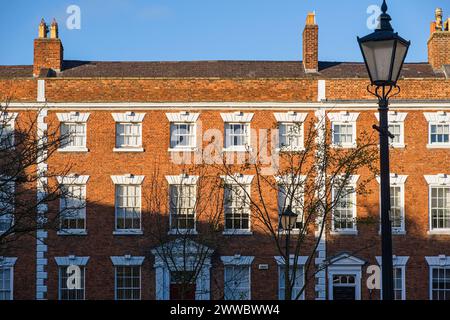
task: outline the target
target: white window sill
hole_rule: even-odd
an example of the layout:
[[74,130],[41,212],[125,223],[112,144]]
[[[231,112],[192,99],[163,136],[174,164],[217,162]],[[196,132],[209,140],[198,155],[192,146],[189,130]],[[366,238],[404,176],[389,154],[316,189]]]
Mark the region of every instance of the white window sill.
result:
[[253,232],[249,230],[225,230],[224,232],[223,230],[223,235],[230,236],[249,236],[253,235]]
[[[294,229],[290,231],[290,235],[299,235],[301,233],[300,229]],[[283,235],[287,235],[289,232],[285,230],[282,230],[282,229],[278,232]]]
[[406,148],[406,145],[404,144],[390,144],[391,148],[396,149],[402,149]]
[[89,152],[89,149],[85,147],[67,147],[65,148],[60,148],[56,150],[59,152],[65,153],[76,152]]
[[449,235],[450,237],[450,229],[444,229],[442,230],[430,230],[426,233],[429,235]]
[[355,144],[333,144],[332,143],[331,148],[338,149],[353,149],[357,148],[357,145]]
[[57,232],[57,235],[60,236],[84,236],[88,235],[87,230],[77,229],[65,229]]
[[425,146],[429,149],[450,149],[450,144],[427,144],[427,146]]
[[168,235],[198,235],[198,232],[196,230],[190,229],[177,229],[179,230],[173,229],[175,230],[170,230],[168,233]]
[[305,148],[303,147],[283,147],[279,148],[276,148],[275,151],[279,153],[285,153],[296,152],[300,152],[305,151]]
[[198,151],[198,148],[196,147],[185,147],[181,148],[170,148],[169,147],[168,152],[194,152]]
[[143,231],[141,230],[117,230],[113,232],[113,235],[122,236],[128,236],[143,235]]
[[137,152],[135,153],[140,152],[144,152],[144,148],[115,148],[114,147],[113,152]]
[[[395,236],[402,236],[407,234],[406,230],[401,230],[395,231],[397,230],[392,230],[392,235]],[[380,235],[381,235],[381,230],[377,233]]]
[[344,230],[340,231],[336,230],[337,231],[331,231],[330,233],[331,235],[342,236],[340,235],[356,236],[358,235],[358,231],[356,230]]
[[231,147],[223,148],[222,151],[225,152],[252,152],[252,148],[248,147],[241,146],[243,147]]

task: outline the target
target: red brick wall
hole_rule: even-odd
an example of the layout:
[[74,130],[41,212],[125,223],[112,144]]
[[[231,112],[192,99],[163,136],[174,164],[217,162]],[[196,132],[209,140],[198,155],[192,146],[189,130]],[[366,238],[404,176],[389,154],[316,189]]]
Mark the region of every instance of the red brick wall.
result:
[[62,70],[63,57],[63,48],[62,43],[60,39],[46,39],[48,38],[40,39],[34,39],[34,60],[33,75],[38,76],[42,68],[47,68],[52,70],[58,72]]
[[433,67],[435,69],[441,69],[443,65],[450,64],[450,31],[437,31],[432,33],[430,38],[428,42],[428,52],[429,62]]

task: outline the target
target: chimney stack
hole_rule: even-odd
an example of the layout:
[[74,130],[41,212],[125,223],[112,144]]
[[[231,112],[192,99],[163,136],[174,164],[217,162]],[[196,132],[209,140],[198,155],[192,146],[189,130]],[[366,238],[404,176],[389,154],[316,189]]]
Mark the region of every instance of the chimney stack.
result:
[[444,22],[443,19],[443,11],[441,8],[437,8],[435,12],[435,21],[431,23],[431,33],[430,37],[428,41],[428,60],[434,70],[442,70],[444,65],[450,65],[450,19]]
[[306,73],[314,73],[318,72],[318,25],[316,24],[315,13],[311,12],[307,16],[305,28],[303,32],[303,62]]
[[48,38],[48,27],[43,18],[39,26],[38,38],[34,40],[34,58],[33,77],[39,77],[43,69],[46,75],[61,72],[63,61],[63,46],[58,34],[58,25],[55,19],[53,21],[50,28],[50,38]]

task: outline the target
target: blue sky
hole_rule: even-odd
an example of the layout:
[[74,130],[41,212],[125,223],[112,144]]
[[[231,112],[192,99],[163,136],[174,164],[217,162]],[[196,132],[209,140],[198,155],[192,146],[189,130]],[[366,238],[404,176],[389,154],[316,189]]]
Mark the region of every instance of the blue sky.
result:
[[[362,36],[370,32],[366,23],[369,16],[366,9],[373,4],[381,5],[382,0],[219,0],[32,0],[2,1],[0,16],[0,36],[1,42],[0,65],[33,64],[33,40],[37,35],[37,26],[43,16],[49,23],[54,16],[60,24],[60,33],[65,49],[65,59],[114,61],[119,60],[143,61],[166,60],[170,61],[191,60],[301,60],[301,36],[307,12],[315,10],[320,30],[319,58],[325,61],[362,61],[356,41],[356,35]],[[450,2],[446,0],[389,0],[388,4],[394,27],[403,37],[413,42],[407,61],[427,61],[426,42],[428,38],[430,22],[434,20],[434,8],[443,7],[445,18],[450,15]],[[65,12],[70,5],[78,5],[81,10],[81,30],[70,30],[65,26],[69,15]]]

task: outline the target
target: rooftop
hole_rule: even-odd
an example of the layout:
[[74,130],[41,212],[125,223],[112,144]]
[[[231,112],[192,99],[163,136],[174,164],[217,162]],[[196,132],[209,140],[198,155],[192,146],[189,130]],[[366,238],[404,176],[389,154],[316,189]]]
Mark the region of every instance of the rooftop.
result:
[[[46,68],[41,73],[41,77],[52,76],[59,78],[160,78],[242,78],[246,79],[269,78],[368,78],[364,63],[344,62],[319,62],[319,73],[306,73],[302,61],[199,61],[177,62],[108,62],[64,60],[62,72],[51,75]],[[450,76],[450,65],[444,66],[444,72],[435,72],[429,63],[409,63],[404,66],[401,77],[408,78],[442,78]],[[33,73],[33,65],[22,66],[0,66],[0,78],[31,78]]]

